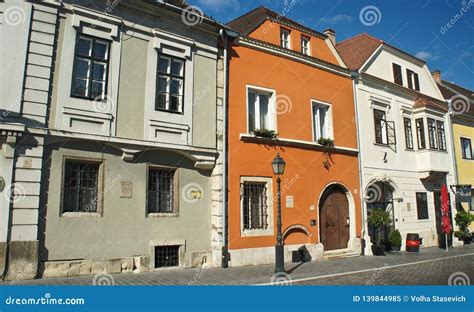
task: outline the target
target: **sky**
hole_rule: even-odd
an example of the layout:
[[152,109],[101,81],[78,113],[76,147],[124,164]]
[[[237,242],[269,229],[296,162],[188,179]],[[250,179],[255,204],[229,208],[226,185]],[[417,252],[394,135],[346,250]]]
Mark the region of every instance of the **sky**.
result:
[[474,91],[474,0],[291,0],[187,0],[189,4],[197,6],[206,14],[221,22],[225,23],[261,5],[265,6],[281,14],[286,11],[286,16],[308,27],[321,32],[328,28],[336,30],[336,38],[338,42],[361,33],[366,32],[406,52],[426,61],[430,71],[437,69],[441,71],[443,80],[450,81]]

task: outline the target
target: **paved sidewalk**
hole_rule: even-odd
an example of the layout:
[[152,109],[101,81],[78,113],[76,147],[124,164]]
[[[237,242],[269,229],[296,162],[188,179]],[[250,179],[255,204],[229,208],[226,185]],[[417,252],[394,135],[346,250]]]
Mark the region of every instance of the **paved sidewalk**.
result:
[[[428,284],[447,285],[449,276],[455,272],[464,272],[474,283],[474,244],[450,249],[448,253],[438,248],[422,248],[419,253],[391,253],[384,257],[364,256],[342,259],[316,261],[305,263],[286,263],[285,267],[293,284],[335,284],[364,285],[389,284],[415,285]],[[219,268],[167,269],[135,274],[131,273],[110,275],[104,274],[77,277],[49,278],[26,281],[1,282],[1,285],[91,285],[96,284],[133,285],[254,285],[272,283],[274,265],[260,265],[225,269]]]

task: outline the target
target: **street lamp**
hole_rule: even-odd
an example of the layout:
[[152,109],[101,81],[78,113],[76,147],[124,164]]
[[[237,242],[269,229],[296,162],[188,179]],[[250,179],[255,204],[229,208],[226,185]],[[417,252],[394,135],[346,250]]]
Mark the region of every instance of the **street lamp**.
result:
[[284,248],[282,234],[281,206],[281,190],[280,186],[281,182],[280,175],[284,173],[285,166],[286,164],[284,160],[280,156],[278,152],[276,156],[272,162],[272,166],[273,172],[277,177],[277,241],[275,247],[275,273],[285,272],[284,265]]

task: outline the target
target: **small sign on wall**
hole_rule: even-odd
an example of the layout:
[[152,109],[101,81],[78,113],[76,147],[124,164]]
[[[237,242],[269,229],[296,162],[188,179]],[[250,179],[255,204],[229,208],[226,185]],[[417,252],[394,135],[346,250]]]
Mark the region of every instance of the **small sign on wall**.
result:
[[133,183],[129,181],[121,181],[120,188],[120,198],[132,198],[132,195]]
[[286,208],[293,208],[294,206],[294,200],[293,196],[286,196]]

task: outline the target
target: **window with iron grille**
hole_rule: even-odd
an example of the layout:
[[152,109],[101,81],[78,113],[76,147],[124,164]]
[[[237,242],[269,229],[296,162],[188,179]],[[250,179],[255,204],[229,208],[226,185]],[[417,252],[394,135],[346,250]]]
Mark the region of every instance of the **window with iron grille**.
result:
[[158,60],[158,73],[156,91],[155,110],[159,110],[177,113],[183,113],[184,78],[184,73],[185,61],[179,58],[163,55],[159,55]]
[[418,149],[425,149],[426,147],[425,139],[424,126],[424,122],[422,118],[416,119],[416,125],[417,135]]
[[405,132],[406,148],[409,149],[413,149],[413,140],[412,127],[412,123],[410,118],[404,118],[404,126]]
[[243,190],[242,200],[243,214],[243,226],[245,230],[262,230],[268,228],[268,223],[267,218],[268,214],[267,195],[267,183],[261,182],[245,182],[242,184]]
[[100,163],[95,162],[91,162],[67,160],[65,164],[65,169],[63,189],[63,212],[97,212],[98,196],[98,180]]
[[178,245],[171,245],[169,246],[156,246],[155,249],[155,268],[168,267],[179,266],[179,250],[180,246]]
[[417,213],[418,219],[427,219],[429,218],[428,211],[427,194],[424,192],[418,192],[416,193]]
[[106,98],[107,90],[108,71],[109,55],[110,55],[109,48],[109,41],[104,40],[82,34],[78,34],[76,44],[74,60],[74,66],[71,91],[71,96],[76,97],[98,100],[102,100]]
[[163,169],[149,168],[148,184],[147,213],[175,213],[174,204],[174,177],[175,171],[173,170]]

